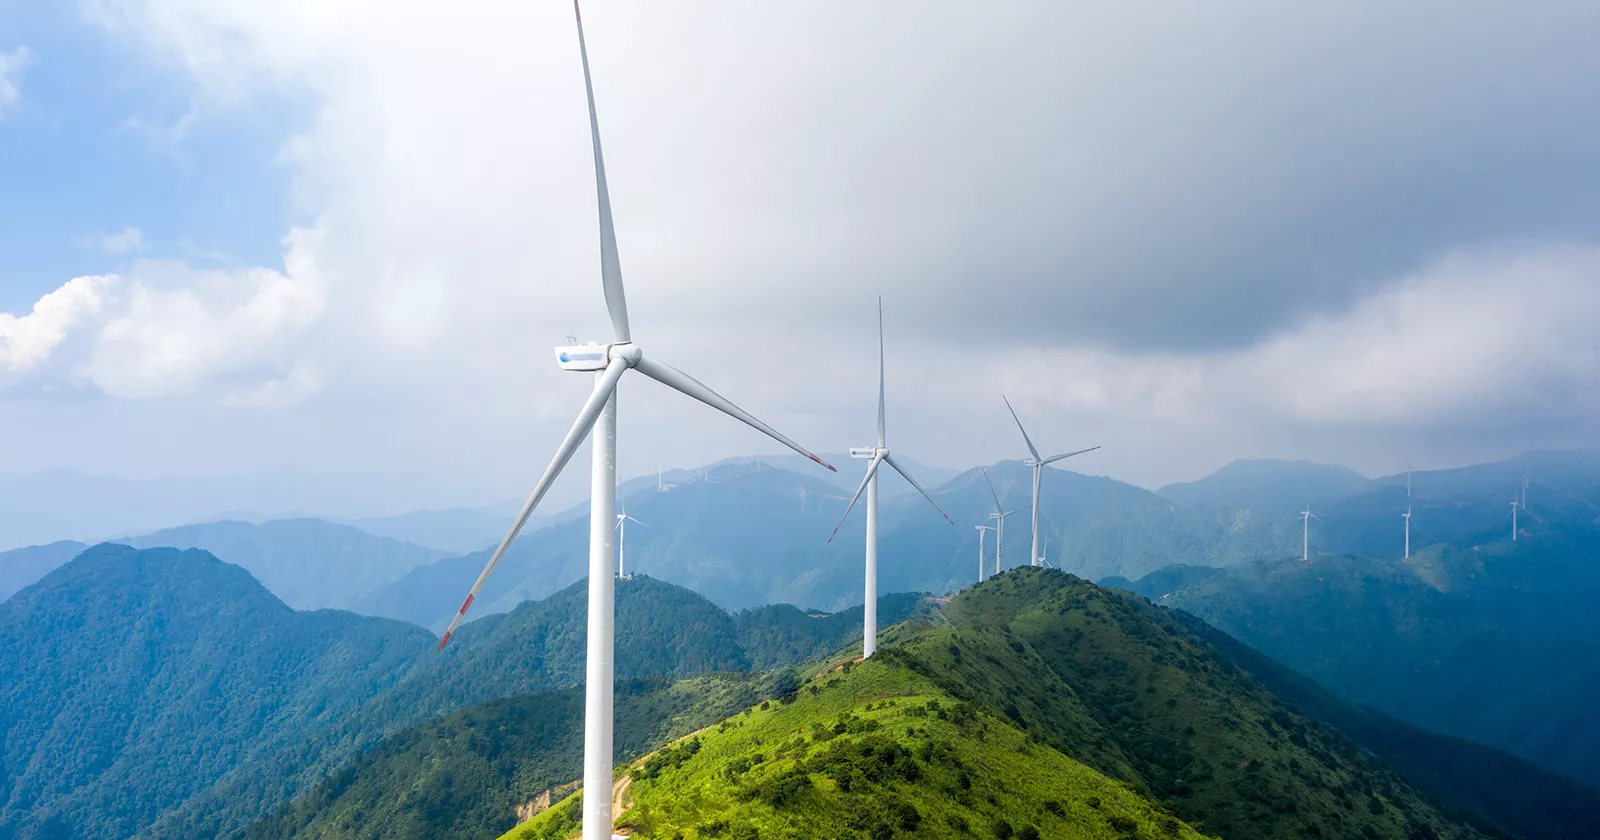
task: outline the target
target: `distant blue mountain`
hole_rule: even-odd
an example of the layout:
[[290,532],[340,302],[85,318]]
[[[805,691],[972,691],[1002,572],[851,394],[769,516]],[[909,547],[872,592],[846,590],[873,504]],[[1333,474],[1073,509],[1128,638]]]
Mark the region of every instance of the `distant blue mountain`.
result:
[[40,579],[46,574],[65,563],[88,547],[84,544],[72,541],[61,541],[45,545],[31,546],[0,552],[0,601],[4,601],[16,592]]
[[226,521],[188,525],[122,539],[121,543],[140,548],[168,547],[202,549],[227,562],[244,568],[276,596],[295,609],[354,608],[376,590],[399,579],[418,566],[439,559],[445,552],[367,533],[355,528],[318,519],[300,518],[255,523]]
[[1345,467],[1298,460],[1235,460],[1198,481],[1168,485],[1157,490],[1158,495],[1184,507],[1203,506],[1228,509],[1248,509],[1271,515],[1289,515],[1305,509],[1308,503],[1315,512],[1365,491],[1371,482],[1368,478]]

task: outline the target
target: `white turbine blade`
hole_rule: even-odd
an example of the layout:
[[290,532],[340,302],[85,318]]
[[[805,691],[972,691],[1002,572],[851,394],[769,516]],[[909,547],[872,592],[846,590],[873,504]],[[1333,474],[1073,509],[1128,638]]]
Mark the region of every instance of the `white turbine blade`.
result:
[[536,507],[589,432],[627,368],[626,361],[619,358],[612,360],[598,381],[549,465],[520,511],[514,522],[471,588],[466,598],[439,643],[438,648],[442,649],[458,626],[486,580],[527,521]]
[[862,493],[867,486],[883,459],[882,452],[875,454],[861,483],[858,487],[841,519],[829,537],[827,542],[831,543]]
[[624,515],[622,517],[628,521],[632,521],[641,526],[648,528],[653,529],[651,526],[631,516]]
[[880,295],[879,300],[878,322],[880,345],[879,395],[877,420],[878,446],[881,448],[886,446],[885,395],[885,374],[882,301]]
[[1075,456],[1100,449],[1100,445],[1062,454],[1053,456],[1045,459],[1040,463],[1044,464],[1049,464]]
[[997,513],[1003,510],[998,494],[988,476],[986,469],[982,469],[982,473],[994,499],[995,503],[995,510]]
[[1019,513],[1028,511],[1031,507],[1024,507],[1007,512],[1003,513],[1001,517],[1008,517]]
[[687,374],[666,364],[654,361],[646,357],[639,359],[635,366],[638,371],[651,378],[686,395],[727,414],[766,434],[789,448],[831,471],[838,472],[834,467],[792,441]]
[[578,2],[573,0],[589,112],[597,189],[601,255],[601,274],[605,299],[612,322],[616,341],[620,343],[631,341],[626,303],[603,157],[593,88]]
[[885,455],[884,459],[916,489],[920,492],[949,523],[953,525],[953,521],[936,503],[928,492],[890,455]]
[[1019,429],[1032,456],[1036,461],[1040,460],[1040,454],[1027,434],[1021,423],[1019,418],[1007,399],[1003,394],[1003,398]]

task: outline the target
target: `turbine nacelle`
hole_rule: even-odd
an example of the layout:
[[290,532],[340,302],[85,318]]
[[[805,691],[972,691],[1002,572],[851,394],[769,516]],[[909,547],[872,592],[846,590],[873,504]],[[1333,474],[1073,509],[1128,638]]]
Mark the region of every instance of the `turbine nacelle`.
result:
[[885,447],[851,447],[849,451],[850,457],[854,459],[871,460],[880,455],[887,456],[890,451]]
[[604,371],[613,359],[619,359],[627,363],[627,367],[635,367],[643,357],[642,350],[630,341],[610,344],[592,343],[562,346],[554,348],[558,365],[563,370],[578,372],[597,372]]

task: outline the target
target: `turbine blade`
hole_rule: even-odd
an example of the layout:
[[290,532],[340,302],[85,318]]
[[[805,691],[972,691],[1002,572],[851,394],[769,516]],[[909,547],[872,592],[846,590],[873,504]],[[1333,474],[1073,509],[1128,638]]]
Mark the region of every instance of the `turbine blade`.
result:
[[878,443],[879,448],[886,446],[885,395],[885,374],[882,300],[879,296],[878,329],[880,342],[879,353],[880,368],[879,373],[879,393],[877,421]]
[[994,499],[995,503],[995,510],[997,513],[1003,510],[999,497],[987,473],[986,469],[982,469],[982,473]]
[[668,365],[643,357],[636,363],[635,368],[645,375],[692,398],[721,411],[745,423],[831,471],[838,472],[835,468],[814,454],[795,443],[684,372]]
[[616,342],[631,342],[627,309],[599,131],[597,113],[578,0],[573,0],[591,129],[597,191],[601,256],[601,274],[606,305],[612,321]]
[[1045,459],[1040,463],[1045,464],[1049,464],[1075,456],[1100,449],[1102,447],[1097,446],[1057,455]]
[[1003,394],[1003,399],[1018,426],[1034,460],[1039,461],[1041,458],[1039,452],[1027,434],[1021,423],[1019,418],[1007,399]]
[[506,534],[471,588],[468,595],[439,642],[438,649],[442,649],[461,621],[489,575],[494,569],[557,477],[586,437],[627,368],[626,360],[613,359],[601,376],[553,458]]
[[916,488],[950,524],[954,524],[950,518],[937,504],[926,490],[896,461],[892,455],[885,455],[884,459],[889,463],[891,467]]
[[630,516],[624,516],[628,521],[632,521],[639,525],[648,529],[654,529],[650,525]]
[[861,483],[858,487],[841,519],[826,542],[831,542],[846,519],[863,491],[867,486],[883,459],[883,454],[875,454]]

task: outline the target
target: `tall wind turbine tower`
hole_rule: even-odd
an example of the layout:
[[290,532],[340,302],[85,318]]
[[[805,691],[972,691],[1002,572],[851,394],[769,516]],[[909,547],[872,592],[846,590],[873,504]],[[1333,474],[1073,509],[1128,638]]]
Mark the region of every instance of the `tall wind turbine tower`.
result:
[[602,287],[615,338],[610,343],[566,346],[555,350],[560,369],[594,374],[594,387],[552,460],[474,584],[439,644],[442,649],[464,616],[486,580],[587,435],[592,437],[590,532],[585,700],[584,787],[582,834],[588,840],[610,840],[613,824],[611,789],[613,762],[614,617],[613,534],[616,511],[616,392],[623,375],[632,370],[729,415],[829,469],[834,468],[684,372],[647,356],[632,338],[602,154],[594,94],[577,1],[574,6],[588,109],[596,179]]
[[886,442],[885,397],[882,303],[880,297],[878,319],[880,347],[879,384],[877,424],[877,443],[875,447],[851,447],[851,458],[870,459],[867,472],[828,541],[831,542],[857,502],[863,490],[867,491],[865,554],[865,588],[863,645],[863,659],[872,656],[876,649],[877,551],[878,505],[879,494],[877,472],[880,465],[886,462],[926,498],[947,522],[954,523],[938,506],[927,492],[891,454]]
[[626,579],[625,564],[625,539],[626,523],[631,521],[645,528],[652,528],[647,524],[626,514],[624,502],[621,512],[616,515],[616,528],[618,532],[617,573],[618,578]]
[[1042,457],[1026,432],[1009,400],[1003,394],[1003,399],[1018,426],[1030,454],[1023,464],[1033,469],[1033,481],[1031,502],[1032,522],[1031,564],[1037,567],[1040,563],[1039,520],[1040,515],[1039,502],[1043,470],[1046,465],[1078,455],[1097,450],[1100,446],[1096,446],[1053,456],[1046,458]]
[[1511,529],[1511,538],[1514,543],[1518,540],[1518,512],[1519,504],[1517,500],[1513,499],[1511,503],[1512,520]]
[[1025,509],[1019,509],[1008,511],[1004,511],[998,494],[984,469],[983,474],[995,503],[994,511],[988,516],[995,524],[992,529],[996,532],[995,572],[997,576],[1002,571],[1003,544],[1003,528],[1005,519]]
[[1302,511],[1303,523],[1303,554],[1302,558],[1303,562],[1308,562],[1309,558],[1309,523],[1313,518],[1321,522],[1321,518],[1312,513],[1308,505],[1307,509]]

